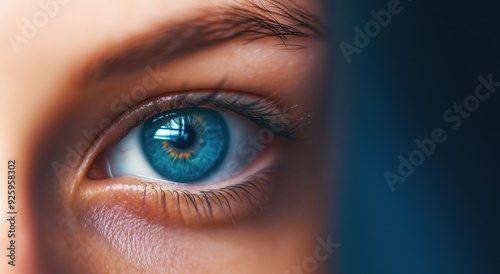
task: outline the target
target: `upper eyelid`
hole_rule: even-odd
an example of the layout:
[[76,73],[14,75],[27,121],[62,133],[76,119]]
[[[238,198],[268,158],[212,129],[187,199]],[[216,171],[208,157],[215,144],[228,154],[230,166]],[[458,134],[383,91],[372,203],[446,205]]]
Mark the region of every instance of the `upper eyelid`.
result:
[[170,100],[161,95],[158,102],[153,99],[146,99],[151,101],[150,111],[144,113],[135,120],[121,135],[120,139],[124,137],[131,130],[143,122],[148,116],[168,110],[180,108],[208,106],[221,110],[230,111],[250,119],[262,128],[269,128],[277,136],[292,139],[296,137],[297,132],[301,131],[306,124],[303,117],[298,117],[290,112],[290,110],[283,106],[282,101],[269,97],[252,100],[246,103],[237,100],[240,98],[252,95],[239,92],[226,90],[222,91],[214,89],[204,95],[196,96],[190,96],[183,94],[177,94],[178,99]]

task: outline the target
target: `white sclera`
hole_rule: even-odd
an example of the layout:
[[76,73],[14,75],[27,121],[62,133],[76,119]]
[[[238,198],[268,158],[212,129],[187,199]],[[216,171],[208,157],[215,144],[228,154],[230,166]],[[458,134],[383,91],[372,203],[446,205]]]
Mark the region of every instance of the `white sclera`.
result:
[[[132,130],[123,138],[117,143],[110,146],[107,150],[105,155],[107,162],[110,177],[131,176],[141,178],[157,182],[181,185],[204,184],[213,184],[228,180],[242,172],[245,168],[254,161],[257,157],[249,157],[248,152],[251,154],[258,154],[260,150],[250,144],[249,138],[258,138],[259,127],[251,121],[238,115],[220,112],[226,121],[230,137],[227,154],[221,165],[211,172],[213,174],[199,181],[186,184],[169,181],[152,168],[145,156],[140,143],[140,134],[142,130],[142,124]],[[260,148],[266,144],[261,143],[256,147]],[[237,148],[246,148],[244,150]]]

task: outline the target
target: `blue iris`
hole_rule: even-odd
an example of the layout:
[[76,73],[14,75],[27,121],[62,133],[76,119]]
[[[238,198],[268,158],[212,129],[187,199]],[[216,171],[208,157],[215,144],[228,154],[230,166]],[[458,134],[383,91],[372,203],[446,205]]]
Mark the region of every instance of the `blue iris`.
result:
[[180,183],[192,183],[202,180],[219,167],[227,154],[229,141],[228,127],[224,118],[218,111],[204,108],[186,108],[163,112],[145,121],[142,129],[140,142],[144,153],[153,169],[169,181]]

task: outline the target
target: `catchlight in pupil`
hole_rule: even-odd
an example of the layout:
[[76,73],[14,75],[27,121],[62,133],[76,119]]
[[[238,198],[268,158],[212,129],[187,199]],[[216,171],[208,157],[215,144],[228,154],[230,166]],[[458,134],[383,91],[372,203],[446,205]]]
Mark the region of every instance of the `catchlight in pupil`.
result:
[[168,111],[157,115],[144,122],[140,141],[143,152],[153,169],[170,181],[180,183],[193,183],[204,179],[219,166],[227,154],[229,139],[228,126],[223,116],[215,110],[203,108],[190,108]]
[[154,139],[159,140],[166,140],[172,143],[176,147],[180,149],[185,149],[191,147],[194,143],[196,138],[196,134],[194,130],[187,120],[186,122],[185,117],[179,117],[171,120],[168,125],[162,126],[157,131],[154,136]]

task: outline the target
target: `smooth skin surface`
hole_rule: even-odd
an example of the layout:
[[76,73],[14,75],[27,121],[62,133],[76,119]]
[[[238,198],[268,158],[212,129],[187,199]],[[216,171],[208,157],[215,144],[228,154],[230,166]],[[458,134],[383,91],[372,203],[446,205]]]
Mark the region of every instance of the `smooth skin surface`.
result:
[[[326,182],[324,153],[327,142],[324,137],[327,109],[324,98],[325,40],[321,35],[322,5],[320,1],[246,1],[202,0],[166,1],[162,0],[58,1],[1,1],[0,6],[0,91],[2,95],[2,129],[1,156],[5,167],[9,159],[16,161],[16,267],[8,266],[4,254],[0,263],[0,273],[285,273],[315,254],[318,238],[327,239],[325,205],[331,202],[324,191]],[[289,120],[302,126],[296,138],[273,137],[272,143],[252,146],[257,156],[226,180],[196,187],[161,183],[145,189],[145,183],[133,177],[108,177],[103,170],[100,156],[123,134],[127,119],[134,120],[135,111],[148,102],[174,95],[214,90],[253,98],[276,98],[280,111],[288,113]],[[230,199],[231,211],[224,205],[215,206],[216,198],[210,198],[216,217],[209,218],[206,204],[196,211],[188,201],[159,193],[180,190],[194,192],[236,185],[269,165],[277,165],[281,167],[269,177],[266,191],[255,191],[251,205],[240,199]],[[283,33],[262,35],[262,21],[248,18],[249,14],[259,14]],[[0,227],[2,250],[7,246],[9,226],[3,221]],[[7,188],[2,186],[0,212],[7,212]],[[294,20],[280,15],[278,6],[294,15]],[[134,87],[143,87],[146,93],[134,93]],[[316,272],[320,273],[325,263],[317,262]],[[7,169],[2,167],[2,176],[7,177]],[[292,26],[285,31],[280,24]],[[88,132],[102,132],[89,137]],[[305,28],[300,22],[311,23]]]

